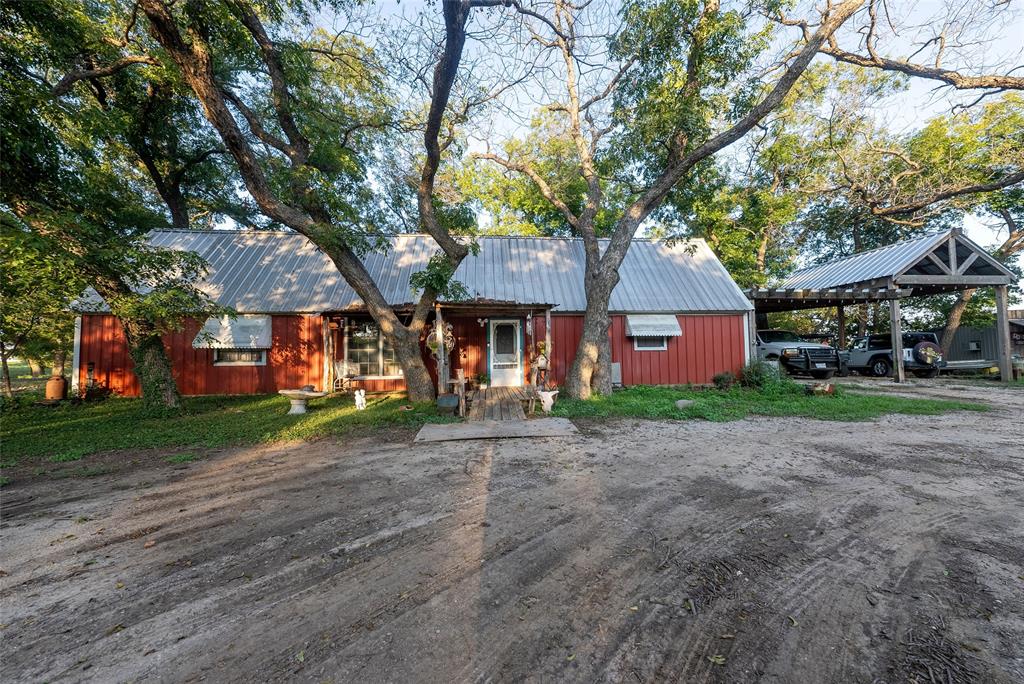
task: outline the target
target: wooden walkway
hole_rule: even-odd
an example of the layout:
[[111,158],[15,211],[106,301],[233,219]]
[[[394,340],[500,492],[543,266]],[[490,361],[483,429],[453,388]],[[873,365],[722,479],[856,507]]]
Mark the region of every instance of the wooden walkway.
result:
[[468,394],[470,404],[468,415],[469,421],[514,421],[527,419],[522,405],[529,399],[526,388],[521,387],[495,387],[484,390],[477,390]]

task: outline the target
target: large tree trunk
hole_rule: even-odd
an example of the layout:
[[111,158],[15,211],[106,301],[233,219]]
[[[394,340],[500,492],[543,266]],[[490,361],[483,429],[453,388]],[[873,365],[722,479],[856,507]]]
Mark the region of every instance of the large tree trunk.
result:
[[3,392],[5,397],[12,398],[13,396],[13,390],[8,363],[6,348],[2,342],[0,342],[0,364],[2,368]]
[[602,275],[596,275],[590,279],[590,285],[587,289],[587,306],[584,317],[583,328],[574,359],[565,380],[565,393],[569,398],[588,399],[594,394],[609,394],[612,390],[611,365],[611,346],[609,334],[610,323],[609,306],[611,293],[618,281],[618,270]]
[[970,289],[961,291],[950,312],[948,320],[941,337],[940,345],[944,352],[949,350],[952,346],[955,335],[959,327],[963,315],[976,290]]
[[434,383],[423,360],[419,339],[419,335],[407,328],[403,327],[398,335],[391,335],[390,340],[396,353],[396,359],[402,367],[407,391],[410,401],[432,401],[434,397]]
[[143,404],[145,408],[176,409],[181,408],[181,399],[172,372],[172,365],[166,353],[161,336],[155,326],[146,321],[121,319],[129,350],[134,363],[134,372],[140,382]]

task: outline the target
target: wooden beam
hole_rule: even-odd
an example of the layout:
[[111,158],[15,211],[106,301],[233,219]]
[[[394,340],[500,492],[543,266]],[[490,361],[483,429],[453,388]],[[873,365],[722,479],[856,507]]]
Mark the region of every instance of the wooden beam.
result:
[[551,308],[545,310],[545,347],[548,365],[547,366],[546,381],[553,377],[553,358],[551,320]]
[[957,262],[958,262],[957,251],[957,242],[956,237],[957,231],[951,231],[950,238],[948,242],[949,262],[949,269],[951,273],[957,273],[958,269]]
[[898,277],[898,285],[960,285],[970,288],[985,286],[1009,285],[1011,278],[1008,276],[995,275],[987,276],[945,275],[937,276],[905,275]]
[[961,275],[965,274],[974,261],[978,259],[980,255],[976,252],[974,252],[960,265],[956,275]]
[[996,326],[997,330],[997,349],[998,363],[1000,370],[1000,380],[1005,383],[1012,381],[1012,369],[1011,348],[1009,327],[1008,304],[1008,285],[1002,285],[995,288],[997,316]]
[[890,302],[891,344],[893,359],[893,380],[897,383],[906,383],[905,369],[903,363],[903,351],[900,303],[895,299]]
[[444,326],[440,303],[435,303],[435,328],[439,343],[437,361],[438,391],[438,395],[444,394],[448,392],[448,380],[447,357],[444,342]]
[[838,338],[838,349],[845,350],[847,345],[846,332],[846,318],[844,306],[840,304],[837,308]]
[[945,274],[949,275],[953,275],[954,271],[953,271],[940,259],[933,253],[929,253],[927,258],[931,261],[942,270]]

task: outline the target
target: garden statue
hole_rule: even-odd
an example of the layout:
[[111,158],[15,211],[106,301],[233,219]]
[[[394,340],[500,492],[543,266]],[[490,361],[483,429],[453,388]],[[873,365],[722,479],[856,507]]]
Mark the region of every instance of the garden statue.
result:
[[365,410],[366,406],[365,389],[359,389],[354,392],[355,401],[355,405],[358,410]]
[[539,390],[537,393],[541,401],[542,409],[545,413],[550,413],[556,396],[559,392],[558,390],[550,391]]

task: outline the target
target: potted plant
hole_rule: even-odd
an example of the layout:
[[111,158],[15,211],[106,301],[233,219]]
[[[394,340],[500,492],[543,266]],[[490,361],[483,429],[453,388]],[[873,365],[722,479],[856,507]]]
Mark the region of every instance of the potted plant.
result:
[[481,373],[476,376],[477,383],[480,390],[487,390],[489,383],[489,375],[485,373]]

